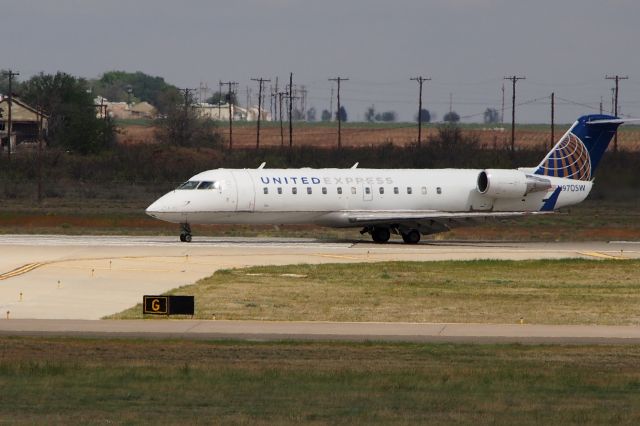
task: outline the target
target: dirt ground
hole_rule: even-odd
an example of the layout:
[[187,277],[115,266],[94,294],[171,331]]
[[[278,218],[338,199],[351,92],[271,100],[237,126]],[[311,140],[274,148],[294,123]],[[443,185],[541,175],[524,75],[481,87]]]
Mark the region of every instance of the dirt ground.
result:
[[[342,129],[342,145],[347,146],[367,146],[388,143],[402,146],[417,141],[417,127],[412,125],[393,127],[375,127],[363,123],[361,127],[347,127]],[[301,127],[294,127],[294,144],[331,147],[337,144],[337,128],[323,125],[313,126],[306,125]],[[489,128],[465,129],[464,132],[473,133],[479,137],[481,145],[492,148],[510,145],[510,133],[509,126],[499,128]],[[117,142],[126,144],[149,143],[155,143],[155,127],[132,125],[120,129]],[[542,129],[524,129],[516,131],[516,146],[521,147],[537,147],[550,145],[550,132]],[[243,125],[233,129],[233,146],[238,147],[254,147],[256,142],[256,126]],[[619,147],[631,150],[640,150],[640,130],[626,130],[619,133]],[[281,135],[279,126],[267,126],[261,129],[260,142],[262,146],[276,146],[281,145]],[[437,128],[434,124],[423,128],[423,140],[437,133]],[[566,129],[556,129],[555,140],[559,139]],[[284,143],[288,146],[288,129],[284,128]],[[228,141],[228,128],[223,126],[222,131],[224,138]]]

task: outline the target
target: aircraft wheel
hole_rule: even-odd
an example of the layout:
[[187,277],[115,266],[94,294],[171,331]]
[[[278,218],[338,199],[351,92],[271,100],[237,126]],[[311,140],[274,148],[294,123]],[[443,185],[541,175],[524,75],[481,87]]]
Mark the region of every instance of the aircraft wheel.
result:
[[191,233],[191,228],[189,224],[188,223],[184,223],[182,224],[181,225],[181,229],[180,240],[183,242],[191,242],[192,238]]
[[371,233],[373,241],[377,243],[387,243],[390,238],[390,232],[389,228],[379,227],[374,227]]
[[407,232],[401,234],[402,236],[403,241],[407,244],[416,244],[420,241],[421,237],[421,235],[419,231],[415,229],[412,229]]

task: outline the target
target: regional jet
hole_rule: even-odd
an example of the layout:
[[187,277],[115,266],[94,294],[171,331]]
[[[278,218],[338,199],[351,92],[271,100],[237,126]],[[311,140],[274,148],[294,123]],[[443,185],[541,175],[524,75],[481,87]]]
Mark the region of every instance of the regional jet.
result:
[[386,243],[392,234],[399,234],[406,244],[417,244],[423,235],[433,234],[491,219],[510,218],[547,213],[582,202],[592,189],[595,170],[617,129],[625,120],[605,115],[585,115],[577,120],[536,167],[510,169],[372,169],[353,167],[349,169],[324,168],[276,169],[264,168],[264,163],[256,169],[218,169],[202,172],[160,198],[147,208],[146,213],[155,218],[181,225],[180,241],[192,241],[191,224],[310,224],[342,228],[350,227],[361,228],[361,233],[369,233],[375,243]]

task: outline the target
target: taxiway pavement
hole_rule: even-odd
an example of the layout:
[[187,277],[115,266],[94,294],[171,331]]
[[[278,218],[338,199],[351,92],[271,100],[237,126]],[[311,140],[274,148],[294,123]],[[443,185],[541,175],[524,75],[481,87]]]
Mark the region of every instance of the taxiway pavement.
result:
[[219,269],[261,265],[277,265],[303,263],[355,262],[374,262],[398,260],[421,261],[486,259],[556,259],[560,258],[623,259],[640,258],[640,242],[596,242],[560,243],[431,241],[412,246],[398,243],[380,245],[361,241],[322,241],[310,239],[275,238],[225,238],[195,237],[193,243],[182,243],[173,237],[12,235],[2,235],[0,239],[0,318],[23,319],[97,319],[121,311],[141,302],[144,294],[158,294],[196,281],[210,275]]
[[629,326],[482,324],[406,323],[366,323],[247,321],[161,320],[10,320],[0,321],[0,335],[41,336],[65,336],[102,338],[229,339],[259,341],[300,340],[362,341],[481,343],[564,344],[640,344],[640,327]]

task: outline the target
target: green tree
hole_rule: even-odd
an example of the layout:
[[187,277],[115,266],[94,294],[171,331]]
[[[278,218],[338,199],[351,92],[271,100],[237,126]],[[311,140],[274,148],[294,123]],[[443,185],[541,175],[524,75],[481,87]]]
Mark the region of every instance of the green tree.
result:
[[[420,112],[420,114],[421,122],[425,123],[429,123],[431,120],[431,116],[430,112],[426,109],[423,108]],[[416,123],[418,120],[418,114],[416,114],[415,119]]]
[[218,131],[216,123],[213,120],[199,116],[194,106],[195,100],[193,96],[189,93],[183,97],[175,96],[167,100],[168,104],[166,113],[160,120],[156,136],[162,143],[173,145],[192,147],[201,146],[206,146],[213,147],[219,144],[222,139]]
[[[1,70],[0,71],[0,94],[7,95],[9,94],[9,77],[4,73],[10,71],[8,70],[3,69]],[[14,93],[16,92],[16,88],[20,85],[19,81],[16,76],[15,78],[14,76],[13,83],[13,89]]]
[[496,109],[492,108],[487,108],[484,113],[484,123],[487,124],[494,124],[499,122],[500,120],[500,115],[498,111]]
[[20,94],[26,103],[41,107],[49,117],[48,122],[49,127],[48,138],[48,144],[85,154],[98,152],[106,148],[114,142],[115,129],[110,120],[98,118],[96,108],[87,81],[59,71],[55,75],[41,73],[24,82],[20,87]]
[[94,94],[102,96],[111,101],[118,102],[128,102],[130,99],[132,102],[145,101],[155,106],[161,113],[165,113],[170,106],[170,98],[174,95],[179,93],[178,89],[174,86],[169,84],[161,77],[155,76],[151,76],[140,71],[133,73],[122,71],[110,71],[105,73],[97,80],[93,80],[91,83]]
[[326,122],[331,120],[331,114],[329,110],[324,109],[321,114],[321,121]]
[[375,111],[375,107],[376,106],[372,105],[366,109],[364,118],[365,118],[366,121],[370,123],[374,122],[376,120],[375,118],[376,114]]
[[348,117],[347,112],[344,106],[341,106],[339,111],[336,112],[336,119],[337,121],[339,117],[343,123],[348,121]]
[[306,115],[307,115],[306,120],[309,122],[315,122],[316,120],[316,115],[317,113],[315,107],[311,107],[311,108],[307,110]]
[[459,114],[454,111],[453,111],[446,113],[443,118],[443,121],[451,123],[455,123],[459,122],[460,118]]
[[237,96],[233,91],[229,96],[229,92],[215,92],[211,97],[206,100],[206,102],[212,104],[217,105],[218,103],[227,104],[231,100],[232,105],[239,106]]
[[375,115],[375,119],[376,121],[387,122],[395,122],[397,117],[395,111],[384,111],[386,112],[379,113]]

